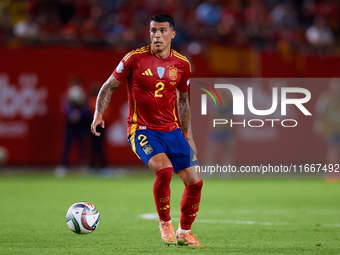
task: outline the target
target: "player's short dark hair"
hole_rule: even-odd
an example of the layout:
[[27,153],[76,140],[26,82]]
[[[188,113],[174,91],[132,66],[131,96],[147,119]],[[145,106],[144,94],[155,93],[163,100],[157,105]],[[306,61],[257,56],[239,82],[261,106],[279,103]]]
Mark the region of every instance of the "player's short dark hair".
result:
[[168,22],[171,29],[175,30],[175,23],[173,17],[167,14],[163,14],[162,12],[162,14],[158,14],[153,16],[150,20],[151,23],[153,21],[159,23],[164,22]]

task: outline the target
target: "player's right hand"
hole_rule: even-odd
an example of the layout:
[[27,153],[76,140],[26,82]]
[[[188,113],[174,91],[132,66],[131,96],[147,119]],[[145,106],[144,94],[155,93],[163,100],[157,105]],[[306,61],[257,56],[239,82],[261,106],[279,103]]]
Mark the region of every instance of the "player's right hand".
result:
[[91,132],[96,136],[100,136],[100,134],[96,129],[99,124],[103,129],[105,127],[105,123],[103,119],[101,119],[103,118],[97,115],[96,118],[95,116],[91,125]]

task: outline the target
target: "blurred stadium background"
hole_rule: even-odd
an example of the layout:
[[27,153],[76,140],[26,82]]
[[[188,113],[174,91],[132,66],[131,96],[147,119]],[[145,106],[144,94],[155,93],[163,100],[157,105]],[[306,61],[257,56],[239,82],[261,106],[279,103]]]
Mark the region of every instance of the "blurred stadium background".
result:
[[[61,163],[64,146],[68,90],[73,80],[78,79],[83,90],[74,96],[85,97],[84,103],[89,109],[93,109],[93,97],[102,83],[107,79],[121,59],[129,51],[149,43],[148,30],[149,18],[156,13],[165,12],[176,18],[177,34],[172,47],[188,57],[192,64],[194,78],[227,77],[288,77],[292,78],[313,77],[339,77],[340,55],[340,3],[335,0],[219,0],[164,0],[125,1],[97,0],[1,0],[0,6],[0,142],[3,158],[7,157],[7,166],[23,167],[28,166],[44,166],[55,167]],[[126,139],[126,127],[125,120],[127,104],[126,89],[122,86],[115,92],[106,117],[106,135],[105,144],[109,165],[116,167],[143,166],[132,152]],[[234,162],[243,163],[253,163],[256,156],[258,162],[263,159],[251,148],[272,148],[264,153],[265,159],[272,158],[271,163],[292,163],[290,157],[276,158],[274,154],[280,155],[284,139],[272,136],[259,140],[256,134],[248,134],[248,141],[243,139],[241,147],[247,150],[235,149]],[[312,131],[314,116],[301,126],[308,129],[307,135],[294,135],[292,147],[299,148],[313,139],[312,147],[319,148],[315,153],[300,152],[302,160],[295,163],[304,163],[317,158],[321,163],[326,161],[326,144],[324,138]],[[90,145],[89,118],[84,121],[86,128],[82,150],[78,151],[72,146],[70,165],[89,165]],[[311,87],[312,97],[310,108],[314,111],[317,97],[328,88],[328,84]],[[78,154],[83,154],[83,161],[79,163]],[[236,136],[234,140],[236,146],[240,138]],[[266,146],[276,144],[276,148]]]

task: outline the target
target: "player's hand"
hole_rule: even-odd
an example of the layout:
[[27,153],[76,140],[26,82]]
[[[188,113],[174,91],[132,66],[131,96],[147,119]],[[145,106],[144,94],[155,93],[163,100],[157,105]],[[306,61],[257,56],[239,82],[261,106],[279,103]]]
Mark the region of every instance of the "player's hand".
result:
[[105,123],[101,116],[97,116],[99,115],[95,116],[91,125],[91,132],[96,136],[100,136],[100,133],[96,131],[97,126],[99,125],[103,128],[105,127]]
[[191,138],[186,140],[188,141],[188,142],[192,149],[196,156],[197,154],[197,150],[194,140]]

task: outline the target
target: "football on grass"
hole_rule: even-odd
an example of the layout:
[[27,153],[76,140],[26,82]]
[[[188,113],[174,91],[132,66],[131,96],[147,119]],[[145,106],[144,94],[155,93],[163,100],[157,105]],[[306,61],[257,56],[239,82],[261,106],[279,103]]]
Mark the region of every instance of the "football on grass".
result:
[[69,228],[74,232],[78,234],[87,234],[92,232],[96,229],[98,225],[100,220],[100,216],[98,211],[94,205],[90,203],[86,202],[80,202],[73,204],[68,210],[66,216],[66,221]]

